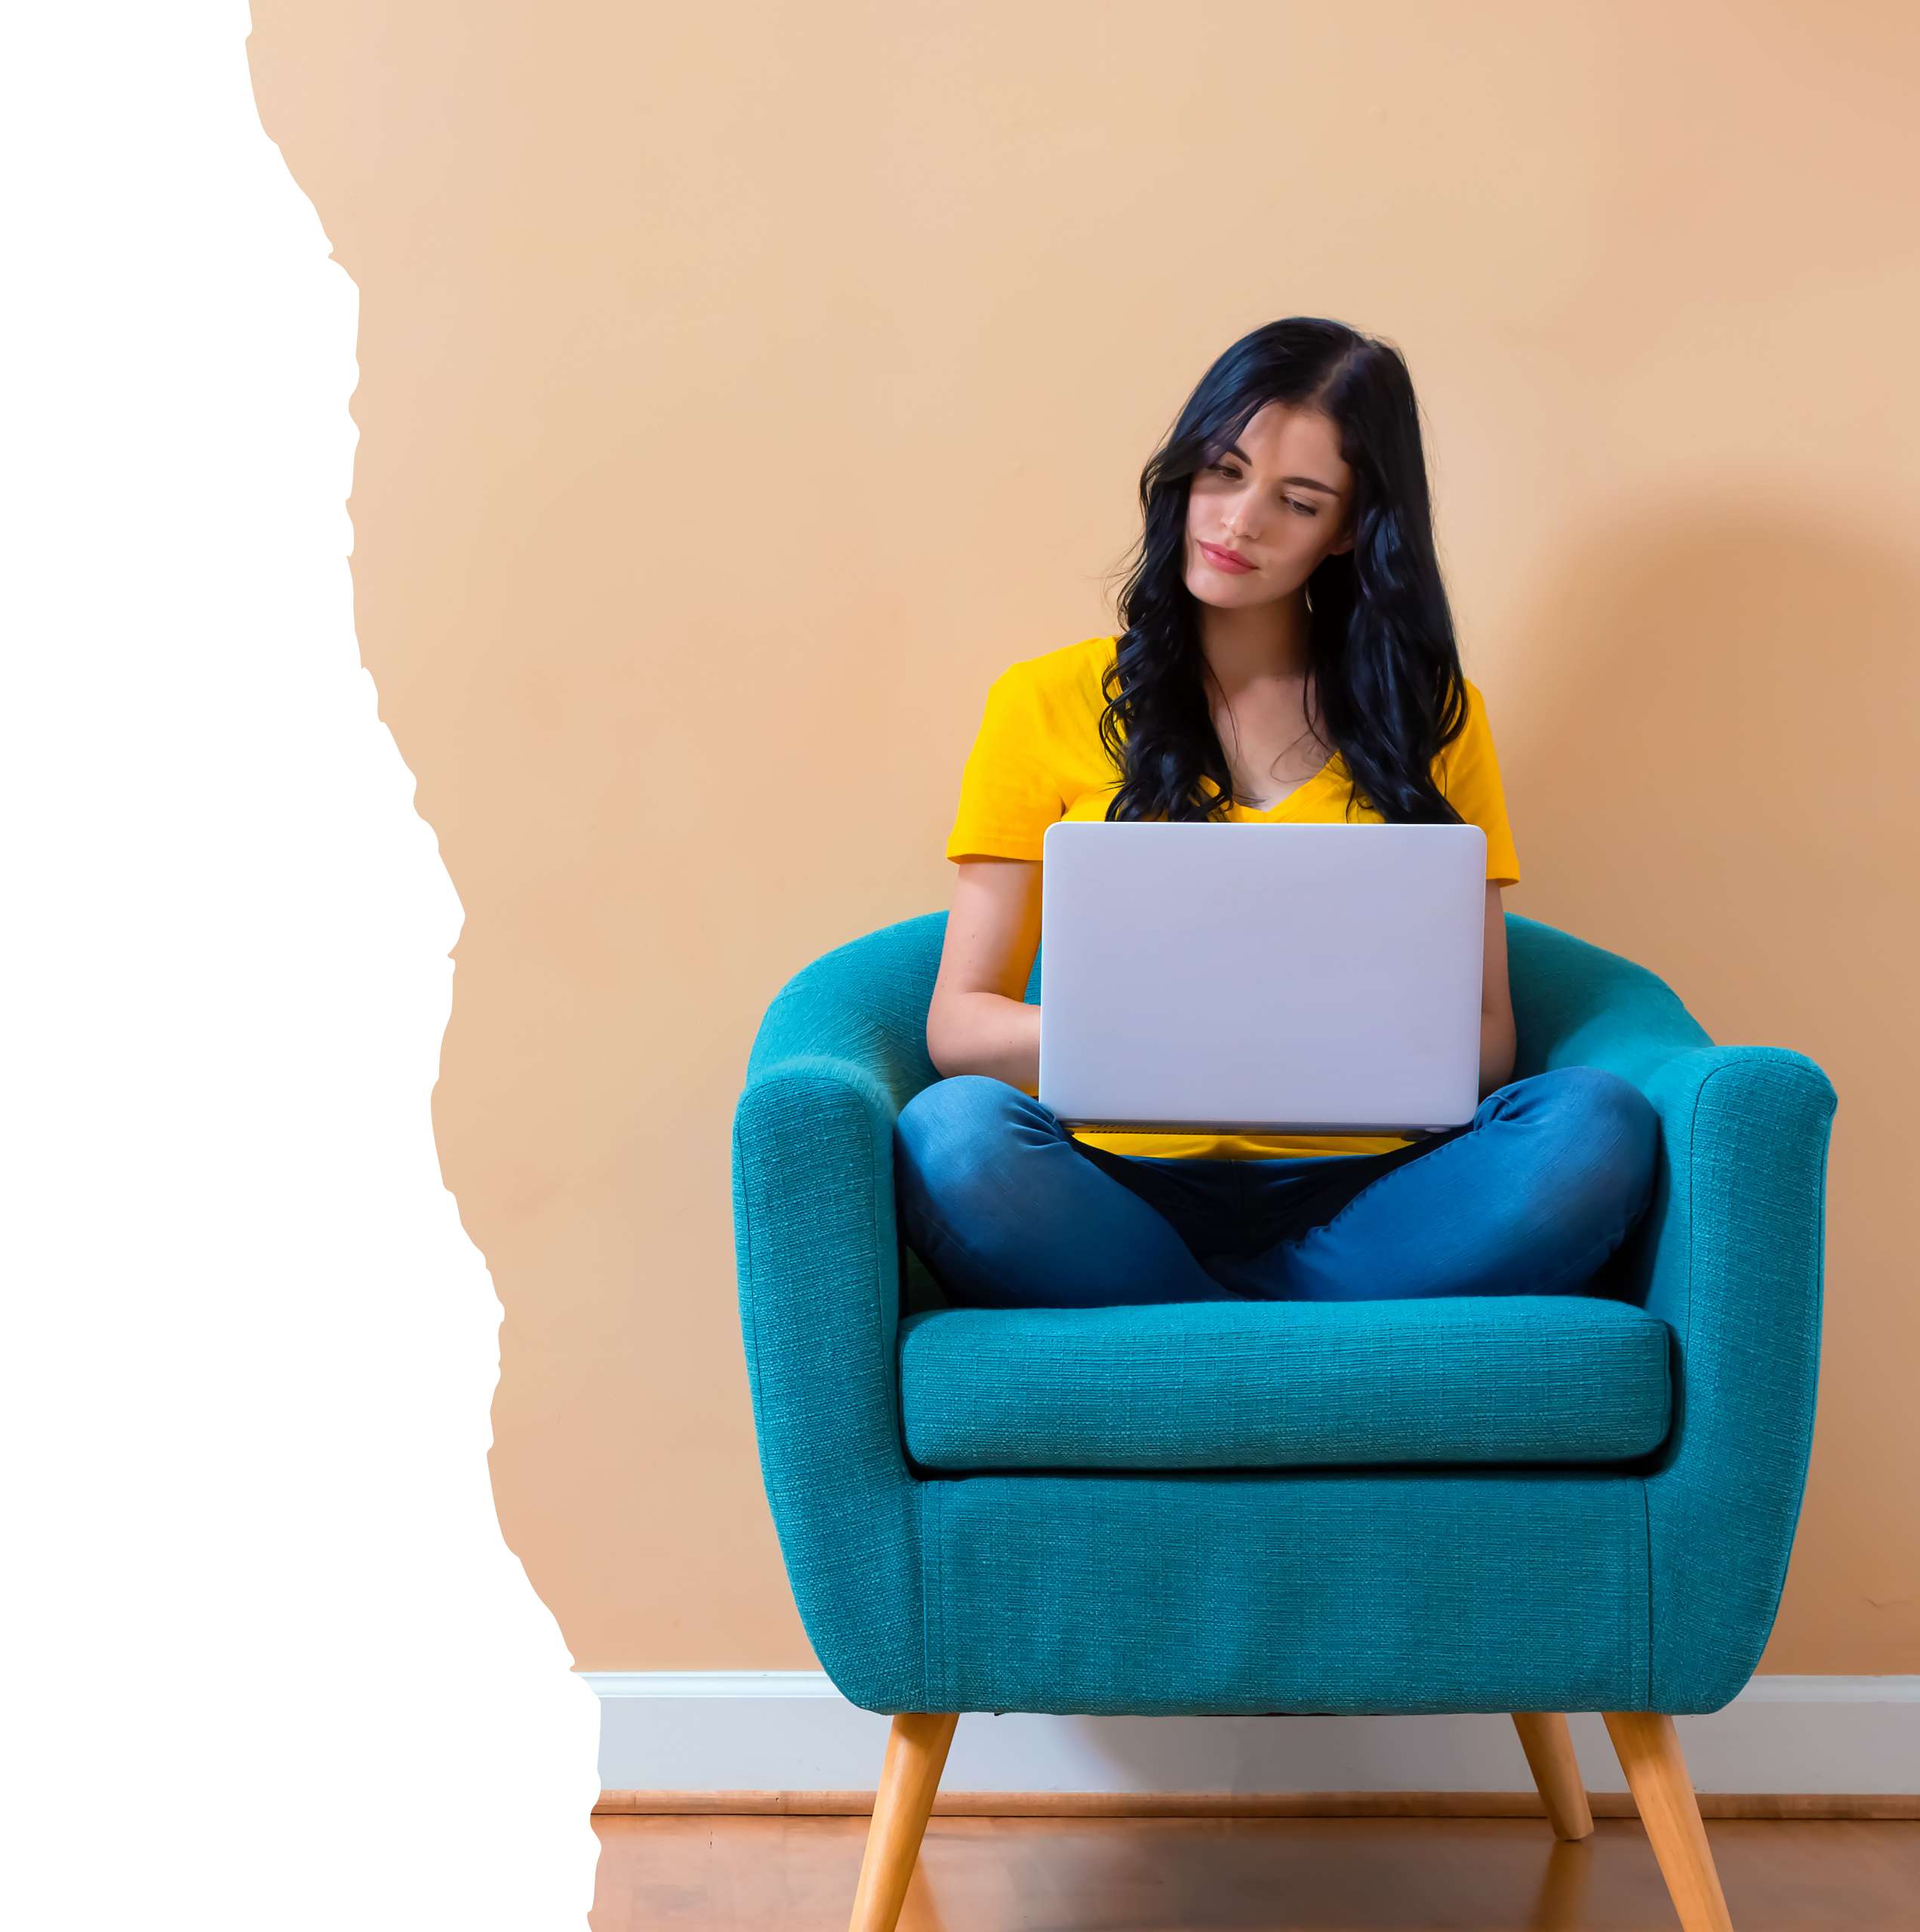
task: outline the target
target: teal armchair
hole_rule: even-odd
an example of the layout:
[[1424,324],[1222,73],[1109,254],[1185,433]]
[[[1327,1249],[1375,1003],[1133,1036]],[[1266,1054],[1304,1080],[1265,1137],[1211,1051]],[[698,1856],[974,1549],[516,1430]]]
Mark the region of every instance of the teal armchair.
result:
[[1826,1151],[1835,1092],[1819,1066],[1795,1051],[1715,1044],[1660,979],[1636,964],[1537,921],[1506,915],[1520,1076],[1568,1063],[1601,1066],[1633,1081],[1658,1110],[1663,1152],[1649,1212],[1583,1294],[1303,1304],[1229,1302],[1017,1311],[950,1308],[898,1232],[893,1184],[893,1124],[908,1099],[936,1078],[924,1034],[946,915],[892,924],[825,954],[781,988],[758,1029],[734,1119],[731,1164],[740,1312],[762,1478],[798,1614],[823,1670],[848,1700],[893,1718],[854,1915],[854,1932],[894,1927],[959,1713],[1511,1712],[1555,1832],[1581,1837],[1592,1824],[1564,1713],[1601,1711],[1688,1932],[1729,1924],[1672,1717],[1719,1709],[1752,1674],[1774,1620],[1804,1491],[1818,1369]]

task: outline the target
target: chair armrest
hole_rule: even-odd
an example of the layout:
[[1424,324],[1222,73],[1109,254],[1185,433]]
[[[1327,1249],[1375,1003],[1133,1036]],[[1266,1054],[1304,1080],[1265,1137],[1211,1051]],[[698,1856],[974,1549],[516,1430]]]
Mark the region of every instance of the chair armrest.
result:
[[826,1053],[802,1052],[756,1062],[735,1110],[731,1167],[740,1311],[761,1470],[796,1608],[823,1669],[851,1702],[877,1712],[919,1709],[925,1680],[918,1484],[904,1461],[896,1365],[900,1266],[892,1173],[892,1131],[900,1106],[884,1068]]
[[1672,1055],[1642,1083],[1660,1115],[1664,1156],[1646,1217],[1620,1257],[1633,1296],[1670,1326],[1678,1357],[1673,1427],[1646,1476],[1651,1634],[1648,1709],[1671,1713],[1711,1712],[1728,1703],[1752,1675],[1774,1622],[1801,1506],[1814,1426],[1822,1311],[1826,1155],[1836,1094],[1823,1070],[1805,1055],[1780,1048],[1706,1045]]

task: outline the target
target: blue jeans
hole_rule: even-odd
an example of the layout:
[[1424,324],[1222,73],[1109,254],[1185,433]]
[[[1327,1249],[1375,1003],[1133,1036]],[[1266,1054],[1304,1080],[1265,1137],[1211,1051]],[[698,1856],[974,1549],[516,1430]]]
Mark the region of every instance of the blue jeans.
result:
[[897,1199],[903,1234],[954,1306],[1078,1306],[1228,1299],[1291,1300],[1578,1293],[1645,1212],[1655,1178],[1660,1137],[1655,1109],[1631,1082],[1603,1069],[1577,1064],[1514,1080],[1486,1095],[1470,1121],[1383,1153],[1232,1161],[1121,1155],[1077,1142],[1039,1100],[992,1076],[963,1074],[936,1080],[901,1109],[894,1131]]

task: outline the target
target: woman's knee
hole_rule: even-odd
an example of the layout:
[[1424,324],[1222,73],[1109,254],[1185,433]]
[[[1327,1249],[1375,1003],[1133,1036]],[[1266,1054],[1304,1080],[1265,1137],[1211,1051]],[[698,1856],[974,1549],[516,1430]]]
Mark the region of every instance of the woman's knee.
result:
[[909,1099],[896,1118],[896,1149],[923,1177],[955,1183],[992,1155],[1008,1129],[1023,1120],[1033,1104],[1021,1091],[992,1076],[965,1073],[937,1079]]
[[1640,1088],[1620,1075],[1598,1066],[1580,1065],[1557,1069],[1545,1078],[1552,1084],[1554,1108],[1564,1127],[1573,1163],[1589,1174],[1596,1189],[1642,1203],[1651,1189],[1658,1161],[1660,1134],[1658,1112]]

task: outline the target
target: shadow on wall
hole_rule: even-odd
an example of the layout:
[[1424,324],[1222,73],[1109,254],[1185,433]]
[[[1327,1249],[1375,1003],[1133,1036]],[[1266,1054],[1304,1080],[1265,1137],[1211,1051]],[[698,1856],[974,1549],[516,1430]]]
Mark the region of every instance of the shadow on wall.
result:
[[1914,732],[1920,706],[1920,580],[1900,559],[1774,506],[1614,530],[1567,559],[1514,627],[1522,643],[1503,675],[1494,726],[1524,875],[1511,905],[1647,965],[1669,983],[1717,1042],[1784,1045],[1810,1054],[1848,1098],[1835,1123],[1829,1168],[1820,1401],[1799,1534],[1763,1671],[1850,1669],[1849,1656],[1888,1657],[1897,1620],[1910,1619],[1909,1503],[1890,1502],[1883,1474],[1911,1459],[1910,1362],[1920,1347],[1920,1309],[1899,1285],[1911,1274],[1911,1243],[1899,1205],[1909,1187],[1912,1096],[1920,1086],[1920,1029],[1910,1023],[1912,962],[1920,946],[1920,868],[1912,853],[1920,807]]
[[1907,856],[1920,796],[1911,734],[1920,706],[1920,583],[1888,555],[1811,537],[1807,523],[1766,515],[1651,531],[1625,528],[1571,561],[1517,629],[1525,644],[1503,679],[1495,729],[1522,855],[1523,910],[1549,922],[1577,900],[1579,936],[1642,961],[1669,983],[1718,1041],[1788,1045],[1817,1058],[1848,1093],[1853,1132],[1863,1139],[1894,1124],[1894,1057],[1913,1053],[1910,1030],[1882,1031],[1920,937],[1920,872]]

